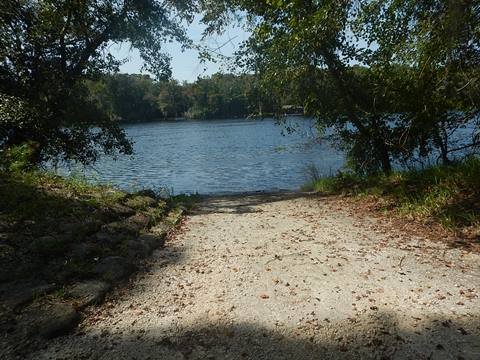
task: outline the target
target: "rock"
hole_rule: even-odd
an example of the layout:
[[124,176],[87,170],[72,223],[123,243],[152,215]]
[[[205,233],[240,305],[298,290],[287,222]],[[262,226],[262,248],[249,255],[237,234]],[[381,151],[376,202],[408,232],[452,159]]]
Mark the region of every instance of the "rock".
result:
[[100,197],[102,200],[105,196],[110,197],[114,197],[115,199],[119,199],[124,198],[127,194],[120,190],[119,190],[112,188],[105,188],[103,192],[104,193],[97,193]]
[[71,256],[81,259],[83,259],[91,255],[95,251],[96,247],[94,244],[82,242],[77,244],[73,245],[71,254],[73,255]]
[[0,232],[7,232],[11,230],[12,226],[13,225],[9,222],[0,218]]
[[116,221],[118,222],[114,222],[106,224],[102,226],[102,231],[107,233],[109,234],[113,234],[117,233],[126,234],[130,235],[137,236],[140,229],[140,227],[134,223],[133,222],[121,221]]
[[142,234],[137,240],[145,244],[148,248],[150,253],[154,250],[163,246],[166,238],[167,232],[165,231],[166,232],[154,233],[150,233]]
[[7,310],[3,308],[0,308],[0,333],[3,334],[10,333],[14,331],[15,330],[15,326],[17,322],[14,313]]
[[0,290],[1,295],[0,299],[1,304],[7,308],[13,311],[17,311],[21,307],[27,304],[37,297],[43,295],[47,294],[55,290],[58,286],[54,284],[36,283],[30,283],[11,284],[5,284]]
[[144,242],[139,240],[140,239],[134,239],[136,240],[131,240],[127,241],[126,245],[127,247],[127,253],[129,258],[143,258],[149,255],[151,251],[150,247]]
[[160,223],[155,226],[151,228],[150,227],[149,233],[165,238],[172,226],[166,223]]
[[138,213],[122,221],[118,221],[106,224],[102,226],[102,231],[109,234],[125,234],[129,235],[138,236],[139,232],[144,229],[148,228],[152,222],[154,222],[153,218],[147,215]]
[[8,282],[15,277],[15,272],[19,269],[18,262],[18,254],[15,248],[7,243],[0,240],[0,283]]
[[95,266],[95,273],[101,276],[103,280],[112,283],[117,282],[129,276],[134,270],[134,266],[128,262],[125,258],[118,256],[111,256],[103,259]]
[[141,229],[147,228],[153,221],[154,220],[150,217],[144,214],[139,213],[132,216],[127,219],[126,220],[127,223],[137,227]]
[[77,324],[81,317],[72,305],[61,303],[55,303],[53,304],[40,304],[32,307],[25,312],[22,317],[21,326],[26,327],[31,335],[38,335],[46,339],[64,335],[71,331]]
[[61,222],[62,223],[58,224],[57,230],[61,233],[71,233],[75,232],[78,223]]
[[199,345],[198,345],[196,346],[195,346],[192,352],[189,356],[189,358],[197,360],[204,359],[205,359],[207,354],[205,348]]
[[103,243],[107,242],[115,235],[103,230],[101,230],[93,236],[93,240],[97,242]]
[[44,257],[49,257],[62,255],[65,252],[67,244],[67,240],[65,237],[61,237],[48,235],[34,239],[30,245],[31,250],[37,254]]
[[72,223],[67,223],[59,225],[59,231],[63,233],[67,234],[71,237],[77,240],[81,240],[88,236],[89,236],[99,231],[102,225],[102,222],[97,220],[91,220],[91,221]]
[[132,239],[136,237],[136,234],[129,234],[113,233],[109,233],[102,230],[96,234],[95,233],[94,239],[98,244],[100,246],[114,246],[114,247],[118,246],[122,244],[129,239]]
[[11,246],[5,243],[0,243],[0,259],[6,258],[10,258],[14,255],[15,251],[15,249]]
[[145,257],[152,253],[155,249],[159,248],[164,245],[167,233],[167,229],[163,228],[161,230],[157,228],[157,233],[145,233],[141,235],[135,240],[130,240],[127,242],[128,252],[129,257]]
[[154,198],[147,196],[137,195],[133,195],[133,196],[127,199],[125,203],[125,205],[131,208],[138,210],[143,210],[149,207],[153,207],[157,205],[157,200]]
[[139,191],[134,195],[149,197],[155,199],[157,198],[157,194],[153,190],[149,189],[145,189],[140,191]]
[[75,302],[77,308],[81,309],[87,306],[102,303],[106,294],[110,288],[109,284],[103,281],[95,280],[91,280],[84,282],[75,284],[67,290],[67,296],[74,298]]
[[111,210],[115,215],[123,217],[131,216],[131,215],[135,214],[135,210],[134,210],[130,207],[117,203],[113,203],[115,204],[110,205],[109,210]]

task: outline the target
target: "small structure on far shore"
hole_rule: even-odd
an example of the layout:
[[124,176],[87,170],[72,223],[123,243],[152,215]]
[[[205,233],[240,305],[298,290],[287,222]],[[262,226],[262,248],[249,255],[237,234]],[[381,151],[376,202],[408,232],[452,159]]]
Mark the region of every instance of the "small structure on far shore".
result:
[[299,105],[283,105],[282,108],[282,110],[285,115],[296,116],[303,116],[304,114],[304,107]]

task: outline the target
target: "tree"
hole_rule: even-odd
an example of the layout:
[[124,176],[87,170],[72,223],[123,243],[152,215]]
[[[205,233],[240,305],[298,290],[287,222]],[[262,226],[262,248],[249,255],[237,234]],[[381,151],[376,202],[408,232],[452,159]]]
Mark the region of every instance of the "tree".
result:
[[269,101],[266,96],[256,85],[256,76],[249,74],[239,75],[218,73],[209,77],[199,78],[194,83],[187,86],[187,91],[191,105],[188,111],[188,116],[194,118],[223,118],[247,116],[261,113],[260,104],[264,104],[268,111]]
[[106,90],[111,99],[113,113],[119,121],[140,121],[151,120],[160,118],[161,114],[156,104],[156,99],[158,90],[156,85],[149,75],[141,75],[135,74],[131,75],[125,74],[115,74],[102,78],[106,83]]
[[[437,0],[424,2],[412,1],[368,1],[360,9],[356,24],[356,35],[368,44],[376,44],[367,52],[360,53],[357,58],[370,68],[379,69],[378,75],[386,81],[384,89],[397,88],[396,93],[389,95],[403,111],[396,119],[405,130],[399,140],[405,151],[402,153],[412,156],[412,148],[427,156],[430,152],[437,152],[445,164],[450,162],[449,154],[456,150],[479,145],[478,123],[473,131],[471,139],[464,138],[458,139],[462,145],[456,144],[450,135],[460,128],[473,125],[474,120],[478,118],[479,101],[480,97],[478,81],[480,60],[480,36],[478,2],[472,1]],[[403,66],[403,80],[398,84],[399,75],[392,76],[392,71],[397,63]]]
[[[350,146],[351,150],[361,143],[374,149],[371,153],[374,157],[375,167],[378,162],[385,172],[392,168],[384,133],[385,127],[379,125],[380,119],[376,116],[365,116],[370,106],[369,100],[361,87],[359,87],[348,64],[349,60],[345,55],[352,51],[352,47],[346,35],[354,5],[350,0],[335,1],[331,0],[294,2],[284,1],[240,1],[229,2],[232,7],[245,11],[251,16],[254,26],[253,34],[240,55],[247,56],[246,65],[259,73],[263,81],[275,92],[280,93],[294,81],[303,80],[305,85],[302,96],[307,112],[316,116],[323,126],[334,125],[338,128],[337,134],[345,146]],[[326,69],[328,77],[323,79],[333,85],[334,93],[328,93],[326,99],[319,98],[319,86],[326,81],[317,82],[320,69]],[[328,108],[319,104],[325,101],[331,104]],[[351,142],[356,136],[359,140],[356,145]],[[352,137],[352,125],[355,132]]]
[[177,81],[174,80],[162,82],[158,84],[159,89],[159,93],[156,99],[157,105],[161,111],[164,118],[174,118],[178,117],[183,116],[188,109],[190,100],[184,92],[184,88]]
[[[81,82],[87,91],[80,98],[85,99],[113,119],[119,122],[138,122],[180,117],[197,118],[226,118],[246,116],[259,114],[260,110],[272,112],[272,101],[264,91],[258,88],[256,77],[249,74],[239,75],[218,73],[209,77],[199,78],[193,83],[186,83],[180,84],[175,80],[166,80],[156,81],[147,75],[131,74],[106,74],[95,80],[85,80]],[[291,101],[293,97],[289,96],[278,100],[279,105],[286,101]]]
[[[423,2],[411,0],[367,0],[275,1],[225,0],[222,6],[207,6],[206,10],[217,15],[209,15],[211,30],[221,28],[230,15],[240,11],[246,13],[252,29],[252,36],[239,54],[242,63],[251,71],[259,74],[263,83],[273,92],[280,95],[294,83],[303,83],[303,88],[297,90],[308,112],[316,117],[321,128],[331,127],[338,146],[346,150],[355,170],[369,172],[380,170],[390,172],[394,160],[410,160],[414,154],[429,155],[433,148],[440,148],[446,162],[450,150],[445,147],[444,132],[473,118],[478,107],[478,87],[477,82],[479,55],[479,20],[478,4],[474,1],[435,0]],[[438,130],[438,124],[448,124],[447,129],[443,126]]]
[[[8,109],[11,103],[17,104],[15,113],[3,112],[1,116],[0,147],[5,148],[28,141],[36,142],[38,150],[35,160],[39,161],[55,158],[80,161],[86,163],[93,161],[98,157],[100,150],[110,154],[131,152],[131,145],[118,125],[93,98],[89,97],[85,79],[97,79],[100,75],[117,70],[119,63],[108,53],[108,47],[113,43],[128,43],[139,51],[146,64],[144,68],[159,77],[168,77],[170,73],[168,56],[162,52],[162,42],[173,39],[186,43],[187,39],[181,24],[182,20],[191,20],[195,7],[194,1],[118,0],[41,0],[3,0],[0,5],[0,109]],[[17,117],[17,113],[30,115]]]

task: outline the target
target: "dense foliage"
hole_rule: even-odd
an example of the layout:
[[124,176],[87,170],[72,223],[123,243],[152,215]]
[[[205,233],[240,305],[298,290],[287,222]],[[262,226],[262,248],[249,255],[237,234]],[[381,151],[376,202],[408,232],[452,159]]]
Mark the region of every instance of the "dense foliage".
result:
[[436,0],[427,1],[403,0],[365,0],[277,1],[225,0],[223,6],[207,7],[212,30],[221,27],[231,15],[240,12],[246,14],[253,34],[239,54],[239,63],[259,75],[263,84],[273,93],[282,94],[293,84],[303,84],[298,91],[308,112],[317,117],[320,127],[334,127],[333,137],[339,146],[348,152],[352,167],[357,171],[370,172],[378,170],[390,172],[393,161],[411,162],[439,151],[444,162],[449,162],[451,153],[458,147],[479,145],[478,123],[468,139],[458,146],[452,145],[449,136],[452,131],[478,120],[479,92],[478,80],[480,65],[480,10],[478,1]]
[[420,220],[438,220],[445,226],[454,229],[465,229],[470,227],[474,231],[473,236],[479,236],[480,230],[480,189],[479,185],[480,171],[480,157],[470,157],[461,162],[455,162],[448,165],[439,165],[420,170],[361,176],[351,173],[340,173],[333,177],[317,179],[306,185],[303,189],[329,195],[334,194],[354,195],[362,198],[374,198],[376,207],[384,211],[395,211],[401,215]]
[[[352,168],[359,172],[390,171],[395,163],[411,164],[436,155],[445,163],[449,163],[458,151],[467,148],[477,151],[480,145],[479,117],[480,85],[480,6],[478,1],[460,0],[312,0],[304,1],[200,0],[128,0],[79,1],[69,0],[7,0],[0,3],[0,150],[28,142],[32,147],[31,161],[36,162],[53,158],[87,162],[95,161],[100,150],[110,154],[131,152],[131,145],[118,125],[120,120],[128,121],[177,117],[209,118],[283,112],[282,105],[302,105],[308,114],[317,117],[319,129],[328,129],[329,137],[348,154]],[[220,31],[234,19],[245,17],[252,34],[237,55],[237,64],[248,75],[238,76],[218,74],[186,85],[170,80],[169,57],[162,52],[163,41],[174,40],[191,45],[181,25],[191,20],[200,9],[208,32]],[[110,44],[125,42],[140,50],[148,71],[156,77],[155,82],[146,76],[115,75],[119,64],[108,52]],[[460,128],[471,130],[455,143],[451,134]],[[212,55],[201,52],[205,59]]]
[[244,75],[222,74],[218,73],[209,77],[198,78],[194,83],[180,83],[174,80],[162,81],[156,81],[147,75],[137,75],[117,74],[104,76],[100,81],[88,81],[89,96],[102,104],[102,108],[107,109],[117,121],[135,122],[168,119],[181,117],[199,119],[243,117],[253,115],[261,115],[267,113],[272,113],[290,99],[284,98],[273,99],[256,86],[256,78],[252,75]]
[[194,7],[191,1],[166,1],[144,0],[140,1],[106,0],[101,1],[91,0],[78,1],[74,0],[5,0],[0,3],[0,147],[3,149],[30,141],[36,144],[32,162],[56,158],[70,159],[87,163],[96,159],[100,150],[111,154],[131,152],[131,146],[124,133],[96,97],[92,97],[85,84],[85,79],[96,79],[99,75],[115,71],[120,63],[109,54],[108,47],[113,43],[127,42],[140,51],[147,70],[159,77],[170,76],[169,57],[162,52],[162,43],[170,39],[186,43],[185,33],[180,24],[182,20],[191,20]]

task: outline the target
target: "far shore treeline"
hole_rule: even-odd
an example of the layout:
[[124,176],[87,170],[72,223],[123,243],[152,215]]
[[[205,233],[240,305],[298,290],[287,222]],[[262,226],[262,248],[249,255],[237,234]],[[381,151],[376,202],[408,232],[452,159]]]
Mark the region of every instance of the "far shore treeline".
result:
[[258,81],[255,76],[249,74],[239,75],[218,73],[207,77],[199,77],[194,83],[181,83],[176,80],[169,80],[155,81],[150,75],[132,74],[112,74],[106,75],[97,80],[85,81],[89,98],[98,103],[100,107],[109,111],[114,119],[121,122],[134,122],[153,121],[178,118],[198,119],[231,118],[254,116],[261,116],[282,110],[283,106],[298,101],[291,96],[275,99],[259,88]]

